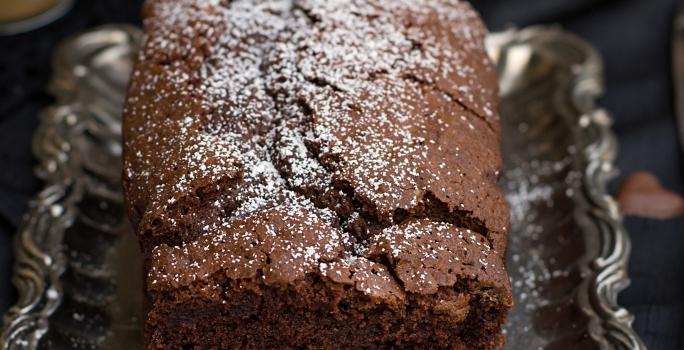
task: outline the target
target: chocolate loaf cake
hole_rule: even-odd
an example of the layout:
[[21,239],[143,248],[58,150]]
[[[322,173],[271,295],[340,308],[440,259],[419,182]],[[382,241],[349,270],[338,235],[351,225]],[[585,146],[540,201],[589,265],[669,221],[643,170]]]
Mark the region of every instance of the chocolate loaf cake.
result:
[[128,209],[145,257],[147,298],[145,331],[146,349],[362,349],[366,348],[499,349],[504,344],[500,329],[513,302],[504,263],[509,213],[497,184],[502,167],[495,73],[483,47],[486,30],[472,7],[459,0],[148,0],[143,10],[145,37],[131,80],[124,116],[124,187]]

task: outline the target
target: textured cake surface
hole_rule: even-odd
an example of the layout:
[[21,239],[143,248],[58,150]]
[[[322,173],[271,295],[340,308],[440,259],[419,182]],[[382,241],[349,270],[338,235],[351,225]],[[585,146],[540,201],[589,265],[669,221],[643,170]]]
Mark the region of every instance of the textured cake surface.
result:
[[509,213],[497,184],[501,169],[496,76],[484,50],[485,27],[467,2],[452,0],[267,0],[257,1],[149,0],[144,7],[145,38],[130,84],[124,116],[124,187],[129,211],[145,255],[147,293],[150,300],[146,323],[146,347],[151,349],[316,348],[412,348],[495,349],[502,346],[501,326],[512,301],[504,261]]

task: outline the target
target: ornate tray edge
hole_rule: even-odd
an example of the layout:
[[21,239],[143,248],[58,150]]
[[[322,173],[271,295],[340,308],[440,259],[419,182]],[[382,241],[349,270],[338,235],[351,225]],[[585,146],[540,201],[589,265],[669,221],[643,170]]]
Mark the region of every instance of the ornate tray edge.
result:
[[602,59],[598,51],[582,39],[555,26],[533,26],[521,30],[511,29],[492,35],[488,50],[496,63],[504,46],[499,43],[504,42],[508,45],[531,43],[540,46],[561,42],[582,51],[586,55],[585,62],[573,70],[574,76],[572,102],[581,114],[579,124],[591,137],[583,152],[587,165],[582,180],[583,197],[586,202],[585,210],[575,214],[583,216],[595,224],[601,242],[600,255],[591,262],[593,277],[584,287],[579,297],[581,305],[587,305],[591,308],[582,308],[584,313],[592,319],[588,328],[592,337],[603,349],[624,349],[645,350],[646,346],[632,328],[634,316],[617,302],[618,294],[630,284],[627,269],[631,245],[628,233],[622,224],[623,218],[616,201],[606,192],[606,184],[615,174],[614,164],[617,154],[618,144],[616,136],[611,129],[612,121],[608,113],[597,105],[597,101],[604,91]]
[[[41,112],[39,125],[32,140],[33,152],[38,162],[35,172],[44,182],[44,189],[29,203],[30,209],[24,218],[15,238],[15,263],[12,281],[18,291],[18,300],[4,316],[2,332],[0,336],[0,349],[37,349],[41,338],[49,329],[49,318],[62,302],[63,292],[60,278],[66,267],[67,260],[62,251],[62,237],[78,213],[77,205],[89,185],[87,179],[79,180],[84,172],[83,165],[89,161],[72,152],[70,138],[77,134],[82,134],[84,130],[75,130],[78,118],[95,123],[96,116],[87,116],[88,107],[83,105],[79,99],[86,91],[79,91],[78,82],[84,74],[84,62],[80,62],[69,56],[77,45],[89,46],[93,52],[106,46],[124,42],[135,42],[140,35],[138,27],[126,25],[105,25],[67,39],[55,51],[52,64],[54,71],[50,83],[50,90],[56,99],[55,103]],[[109,41],[98,42],[98,35],[106,36]],[[104,130],[108,138],[121,137]]]

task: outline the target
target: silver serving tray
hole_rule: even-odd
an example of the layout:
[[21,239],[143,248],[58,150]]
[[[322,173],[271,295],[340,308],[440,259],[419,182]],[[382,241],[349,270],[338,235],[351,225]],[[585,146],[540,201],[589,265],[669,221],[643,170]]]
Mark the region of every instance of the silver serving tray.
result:
[[[493,34],[488,38],[487,47],[498,66],[501,81],[503,146],[506,168],[503,184],[513,213],[508,262],[516,303],[506,327],[508,349],[646,349],[631,327],[633,316],[617,304],[617,293],[628,284],[626,266],[630,245],[614,200],[605,191],[605,181],[612,173],[616,147],[608,115],[594,104],[602,89],[600,56],[584,42],[556,28],[531,28]],[[102,27],[68,40],[56,51],[51,89],[58,103],[45,111],[34,139],[34,152],[39,162],[37,173],[46,182],[46,188],[36,197],[17,236],[15,280],[20,299],[4,318],[1,346],[5,349],[133,349],[142,347],[141,321],[143,305],[141,258],[135,238],[125,216],[120,190],[121,114],[127,80],[140,36],[139,29],[122,25]]]

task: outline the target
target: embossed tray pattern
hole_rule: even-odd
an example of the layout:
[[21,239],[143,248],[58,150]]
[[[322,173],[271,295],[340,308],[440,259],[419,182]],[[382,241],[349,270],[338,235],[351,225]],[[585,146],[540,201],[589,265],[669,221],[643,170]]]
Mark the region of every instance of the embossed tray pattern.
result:
[[[602,89],[600,57],[585,42],[558,29],[541,27],[490,34],[486,45],[500,73],[503,146],[506,169],[502,182],[511,208],[512,222],[508,261],[516,303],[506,328],[508,349],[646,349],[631,327],[632,316],[617,304],[617,293],[628,284],[626,268],[630,245],[614,200],[605,193],[605,182],[613,172],[616,143],[607,113],[594,105]],[[1,349],[133,349],[142,347],[142,274],[140,253],[124,211],[120,190],[121,114],[126,84],[140,37],[139,29],[121,24],[98,28],[63,42],[54,56],[54,76],[50,87],[58,103],[45,111],[34,137],[34,152],[39,162],[36,172],[45,182],[45,189],[36,197],[17,235],[17,253],[14,280],[20,300],[4,317],[0,343]]]

